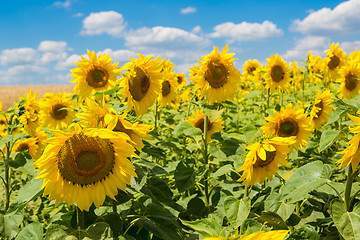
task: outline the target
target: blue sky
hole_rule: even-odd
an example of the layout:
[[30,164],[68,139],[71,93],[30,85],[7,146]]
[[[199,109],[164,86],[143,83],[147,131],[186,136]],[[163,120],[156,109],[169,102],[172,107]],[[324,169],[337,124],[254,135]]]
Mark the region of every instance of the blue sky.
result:
[[237,59],[235,66],[242,70],[243,63],[249,59],[257,59],[264,65],[269,55],[278,53],[287,61],[305,60],[308,51],[324,56],[324,50],[329,49],[329,43],[339,42],[341,48],[348,53],[360,47],[360,0],[338,1],[310,1],[306,0],[288,1],[239,1],[141,1],[137,0],[127,1],[104,0],[100,1],[71,0],[57,1],[40,0],[35,1],[20,0],[16,1],[3,1],[0,10],[0,85],[67,84],[71,78],[69,70],[75,67],[74,61],[79,61],[81,55],[85,56],[87,49],[101,53],[108,52],[113,60],[122,65],[139,52],[143,54],[164,57],[176,64],[175,71],[188,75],[189,67],[193,66],[202,55],[210,54],[214,45],[220,50],[229,43],[229,52],[234,52]]

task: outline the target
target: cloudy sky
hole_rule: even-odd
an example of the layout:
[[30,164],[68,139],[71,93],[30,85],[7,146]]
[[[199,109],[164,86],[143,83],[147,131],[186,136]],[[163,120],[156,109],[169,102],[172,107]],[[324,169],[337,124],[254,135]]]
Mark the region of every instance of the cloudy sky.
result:
[[87,49],[102,53],[110,53],[112,60],[122,65],[139,52],[143,54],[164,57],[176,64],[175,71],[188,75],[189,67],[194,65],[200,57],[209,53],[215,45],[220,51],[227,43],[237,59],[235,66],[242,70],[243,63],[249,59],[257,59],[264,64],[271,54],[280,54],[286,61],[305,60],[308,51],[324,56],[324,50],[329,49],[329,43],[339,42],[341,48],[348,53],[360,47],[360,0],[338,1],[315,1],[305,0],[283,1],[276,0],[230,1],[185,1],[103,0],[99,1],[75,0],[56,1],[42,0],[34,1],[18,0],[16,1],[2,1],[0,12],[0,85],[67,84],[71,78],[69,70],[75,67],[74,61],[79,61],[81,55],[85,56]]

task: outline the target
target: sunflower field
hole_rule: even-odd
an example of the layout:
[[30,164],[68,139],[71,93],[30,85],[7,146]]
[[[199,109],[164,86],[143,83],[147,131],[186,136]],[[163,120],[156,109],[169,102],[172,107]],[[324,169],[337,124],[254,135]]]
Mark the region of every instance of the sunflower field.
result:
[[344,53],[337,44],[331,43],[324,58],[309,53],[304,63],[286,62],[278,54],[270,56],[264,66],[256,60],[248,60],[240,71],[234,65],[235,53],[228,53],[228,45],[220,51],[215,47],[210,54],[200,57],[197,64],[189,69],[190,74],[173,72],[175,65],[167,58],[139,55],[121,67],[114,63],[108,54],[98,54],[88,50],[88,58],[82,56],[71,71],[73,93],[48,93],[40,98],[31,90],[9,109],[1,109],[0,120],[0,239],[119,239],[123,240],[160,239],[170,240],[185,239],[294,240],[343,239],[360,240],[360,116],[360,52]]

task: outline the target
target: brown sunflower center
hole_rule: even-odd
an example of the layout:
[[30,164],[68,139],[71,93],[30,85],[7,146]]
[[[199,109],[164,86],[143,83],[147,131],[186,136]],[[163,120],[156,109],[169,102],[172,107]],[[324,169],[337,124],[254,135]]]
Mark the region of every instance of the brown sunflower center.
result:
[[96,88],[100,88],[104,86],[108,83],[109,78],[109,74],[107,70],[102,67],[98,66],[94,66],[90,71],[88,71],[86,78],[86,80],[89,86]]
[[292,119],[288,118],[289,119],[286,119],[282,122],[279,124],[278,133],[279,136],[282,137],[296,136],[299,130],[299,128],[297,122]]
[[[200,118],[202,119],[198,119],[195,123],[194,126],[197,128],[201,129],[202,132],[204,132],[204,125],[205,121],[204,118]],[[211,123],[209,119],[208,119],[207,123],[207,127],[208,129],[206,130],[210,131],[212,127],[212,121]]]
[[256,68],[252,66],[249,70],[249,74],[254,75],[254,73],[253,73],[256,69]]
[[134,100],[139,101],[141,101],[146,95],[150,87],[150,80],[148,76],[143,69],[139,67],[135,67],[135,71],[136,75],[133,77],[129,78],[129,90]]
[[181,76],[177,76],[177,82],[178,84],[182,84],[185,79],[186,78],[184,78]]
[[123,132],[127,134],[129,137],[130,135],[132,132],[132,130],[131,129],[127,129],[125,128],[120,120],[119,119],[114,129],[112,130],[118,132]]
[[97,137],[88,136],[81,133],[79,134],[75,134],[67,140],[61,148],[57,156],[58,167],[61,175],[66,181],[69,181],[74,184],[84,185],[93,184],[106,178],[113,168],[115,159],[114,149],[110,140]]
[[61,109],[63,108],[67,107],[66,106],[62,104],[57,104],[52,107],[51,116],[55,119],[59,120],[64,119],[67,115],[68,113],[66,109]]
[[18,152],[24,151],[27,150],[28,152],[29,148],[28,144],[24,143],[23,143],[19,144],[19,145],[16,150]]
[[211,61],[207,66],[208,69],[207,70],[205,73],[205,80],[209,83],[211,87],[215,88],[219,88],[223,86],[223,85],[227,83],[228,76],[228,72],[224,64],[220,61]]
[[279,82],[283,80],[284,78],[284,72],[282,67],[278,65],[276,65],[272,67],[271,72],[271,77],[274,82]]
[[328,65],[328,66],[330,70],[334,70],[335,68],[339,66],[340,62],[340,59],[336,56],[335,55],[331,57],[329,62]]
[[6,123],[6,121],[4,120],[0,120],[0,125],[5,125]]
[[358,81],[356,77],[357,76],[355,76],[351,74],[347,74],[345,78],[345,85],[346,89],[350,91],[354,89],[355,88],[356,88]]
[[170,81],[165,80],[167,81],[163,81],[162,86],[162,96],[164,97],[168,96],[171,90],[171,86],[169,82]]
[[273,152],[267,151],[265,149],[266,155],[266,160],[261,159],[257,154],[256,157],[256,161],[254,165],[252,166],[256,168],[257,168],[266,166],[270,164],[275,158],[276,154],[276,151],[271,151]]
[[316,117],[313,118],[318,119],[320,116],[323,110],[323,103],[321,99],[320,102],[316,104],[315,103],[315,107],[319,109],[317,113],[316,112]]

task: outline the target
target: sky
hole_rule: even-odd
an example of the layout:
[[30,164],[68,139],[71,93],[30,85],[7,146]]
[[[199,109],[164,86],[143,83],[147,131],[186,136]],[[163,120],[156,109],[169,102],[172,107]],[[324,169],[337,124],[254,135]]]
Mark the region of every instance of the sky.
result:
[[272,54],[279,54],[288,62],[305,60],[309,50],[314,55],[325,56],[324,50],[329,49],[329,44],[335,42],[348,54],[360,48],[360,0],[338,1],[326,0],[298,0],[288,1],[272,0],[262,1],[258,0],[248,1],[241,0],[205,1],[187,1],[103,0],[99,1],[71,0],[58,1],[40,0],[35,1],[23,0],[1,1],[0,16],[0,86],[48,84],[69,84],[71,70],[77,66],[73,63],[79,61],[81,56],[87,57],[87,49],[99,53],[108,53],[113,61],[121,66],[133,58],[137,58],[137,53],[166,58],[175,64],[175,72],[183,72],[188,76],[190,67],[196,64],[201,57],[210,53],[214,46],[221,50],[229,43],[229,52],[235,53],[235,66],[242,72],[243,64],[250,59],[256,59],[263,65]]

